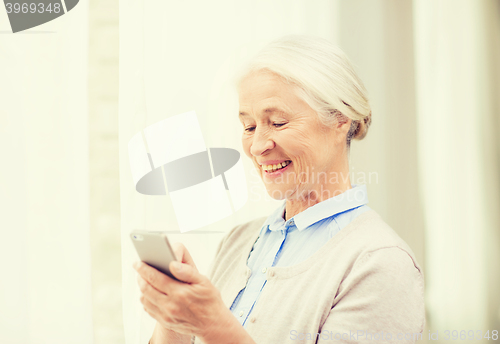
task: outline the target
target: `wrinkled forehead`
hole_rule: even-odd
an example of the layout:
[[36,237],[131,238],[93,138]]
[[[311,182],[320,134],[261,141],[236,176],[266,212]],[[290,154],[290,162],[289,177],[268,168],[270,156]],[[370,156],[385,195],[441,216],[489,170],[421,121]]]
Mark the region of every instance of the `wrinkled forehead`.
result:
[[248,108],[244,107],[240,107],[239,116],[240,121],[254,117],[254,113],[258,116],[263,116],[276,114],[289,115],[291,114],[292,110],[290,110],[288,106],[280,104],[267,103],[269,104],[262,104],[262,108],[256,107]]

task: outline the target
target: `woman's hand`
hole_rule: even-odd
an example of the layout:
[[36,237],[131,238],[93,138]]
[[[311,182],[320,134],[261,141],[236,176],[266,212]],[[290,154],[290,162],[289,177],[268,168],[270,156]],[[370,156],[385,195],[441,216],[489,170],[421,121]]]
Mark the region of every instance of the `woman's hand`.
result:
[[[157,321],[150,343],[154,344],[169,343],[177,343],[181,344],[183,343],[187,344],[191,343],[191,335],[182,334],[166,328]],[[171,244],[172,249],[177,260],[183,263],[189,264],[198,271],[194,261],[188,251],[183,244],[176,242]]]
[[175,243],[172,248],[179,261],[170,263],[170,269],[173,275],[184,283],[175,280],[142,262],[135,263],[134,267],[138,273],[138,283],[142,294],[140,299],[147,313],[157,320],[160,325],[169,330],[174,331],[180,334],[195,335],[201,338],[210,338],[214,336],[214,331],[220,331],[222,324],[236,320],[224,304],[219,292],[206,277],[199,273],[187,249],[181,244]]

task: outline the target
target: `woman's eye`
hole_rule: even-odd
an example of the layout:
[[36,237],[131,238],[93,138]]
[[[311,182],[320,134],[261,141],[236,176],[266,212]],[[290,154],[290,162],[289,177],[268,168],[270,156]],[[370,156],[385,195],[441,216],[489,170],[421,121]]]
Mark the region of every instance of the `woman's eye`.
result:
[[[253,127],[248,127],[244,129],[246,132],[250,132],[255,130],[255,127],[251,126]],[[273,126],[276,127],[280,127],[286,124],[287,123],[273,123]]]

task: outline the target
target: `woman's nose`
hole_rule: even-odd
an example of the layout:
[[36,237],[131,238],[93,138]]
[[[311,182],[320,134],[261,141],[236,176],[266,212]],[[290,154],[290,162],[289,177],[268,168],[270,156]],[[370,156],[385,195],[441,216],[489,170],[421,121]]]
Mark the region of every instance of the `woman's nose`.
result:
[[274,148],[275,144],[273,140],[261,130],[255,129],[255,131],[252,142],[250,150],[251,154],[255,156],[259,156],[266,152],[266,151]]

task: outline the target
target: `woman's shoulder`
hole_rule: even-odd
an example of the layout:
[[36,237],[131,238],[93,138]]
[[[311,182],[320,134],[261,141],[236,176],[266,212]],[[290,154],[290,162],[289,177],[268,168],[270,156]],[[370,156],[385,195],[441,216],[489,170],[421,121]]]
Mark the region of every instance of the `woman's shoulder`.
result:
[[339,237],[339,244],[343,246],[346,250],[351,250],[354,255],[360,257],[366,257],[370,256],[375,252],[395,252],[399,251],[410,257],[415,267],[419,270],[421,270],[414,253],[410,247],[384,219],[375,210],[370,209],[357,217],[345,228],[338,233]]

